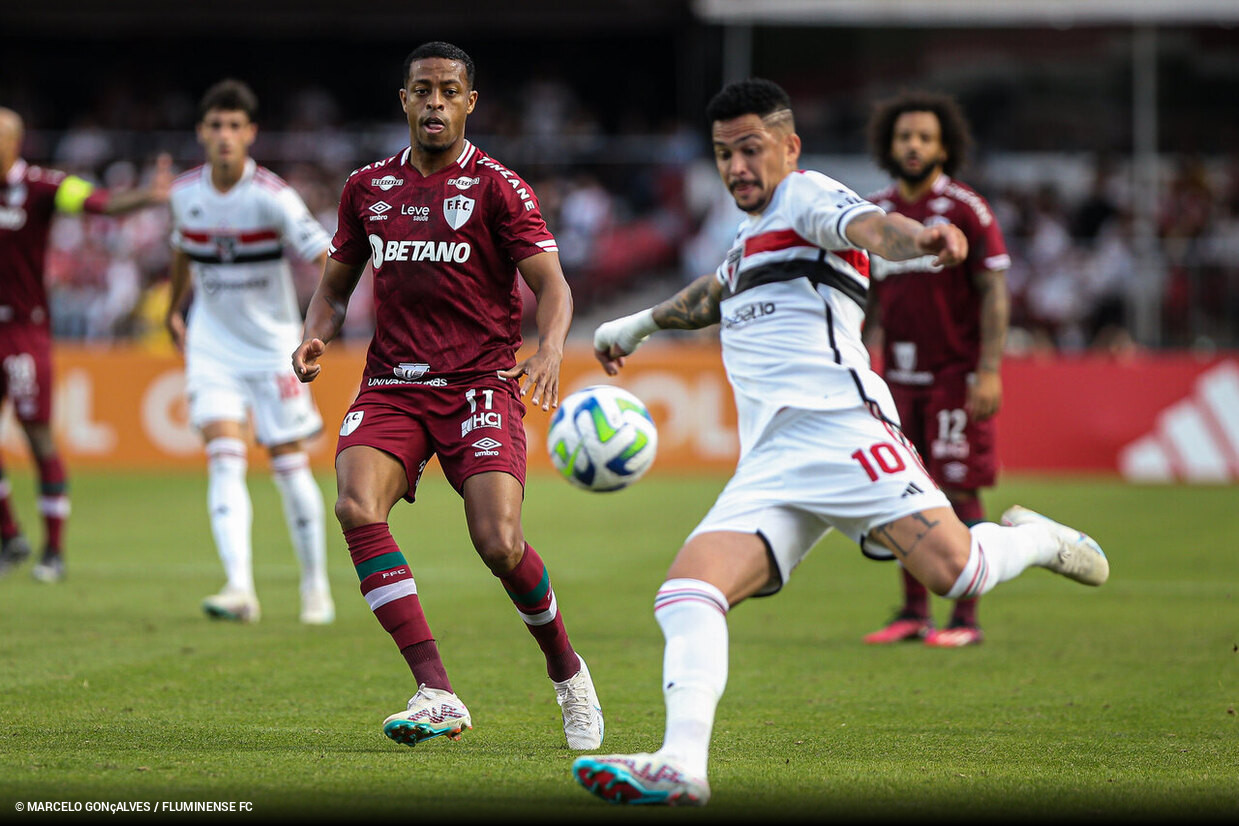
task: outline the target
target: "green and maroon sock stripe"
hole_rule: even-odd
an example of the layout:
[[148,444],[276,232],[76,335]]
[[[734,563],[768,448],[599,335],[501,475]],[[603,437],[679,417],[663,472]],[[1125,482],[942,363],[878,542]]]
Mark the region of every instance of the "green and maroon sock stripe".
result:
[[569,679],[580,670],[580,661],[569,640],[544,563],[533,547],[526,542],[522,559],[512,571],[500,579],[509,596],[546,658],[547,672],[552,680],[561,681]]

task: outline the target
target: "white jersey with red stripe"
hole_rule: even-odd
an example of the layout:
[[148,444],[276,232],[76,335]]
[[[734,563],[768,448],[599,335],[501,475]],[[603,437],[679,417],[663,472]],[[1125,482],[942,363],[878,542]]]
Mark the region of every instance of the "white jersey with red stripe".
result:
[[888,389],[873,371],[860,335],[869,280],[869,256],[846,239],[845,228],[857,215],[883,211],[839,182],[815,171],[796,171],[780,182],[764,212],[743,219],[734,243],[716,275],[723,288],[720,325],[723,362],[736,399],[741,455],[755,444],[777,411],[785,408],[840,410],[878,401],[883,413],[898,421]]
[[241,179],[228,192],[220,192],[212,184],[209,164],[187,171],[174,181],[170,198],[173,229],[171,243],[190,258],[195,293],[187,324],[186,361],[208,360],[227,365],[231,370],[241,372],[279,370],[290,368],[290,355],[300,342],[302,322],[297,294],[285,253],[288,249],[306,261],[326,252],[331,239],[294,189],[275,174],[248,159]]

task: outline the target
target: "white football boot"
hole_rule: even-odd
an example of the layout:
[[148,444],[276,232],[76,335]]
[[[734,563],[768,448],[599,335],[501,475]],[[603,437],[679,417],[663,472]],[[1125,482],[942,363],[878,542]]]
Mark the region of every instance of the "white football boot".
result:
[[301,603],[300,622],[309,625],[325,625],[333,623],[335,619],[335,607],[330,593],[325,590],[313,589],[304,591],[301,595]]
[[261,616],[260,605],[255,593],[225,587],[222,591],[203,600],[202,607],[205,613],[212,618],[247,623],[257,622]]
[[587,791],[611,803],[627,805],[705,806],[710,797],[710,788],[705,778],[692,777],[676,760],[656,754],[639,753],[630,755],[589,756],[577,758],[572,765],[573,776]]
[[384,734],[394,741],[412,747],[425,740],[444,735],[453,740],[460,740],[464,729],[472,729],[471,717],[466,707],[454,693],[428,687],[423,684],[408,702],[406,710],[387,717],[383,725]]
[[583,658],[580,658],[580,669],[574,676],[563,682],[553,681],[558,703],[561,707],[565,734],[569,748],[576,750],[589,750],[599,748],[604,737],[604,721],[598,698],[587,666]]
[[1003,512],[1002,523],[1008,526],[1015,526],[1035,524],[1045,527],[1058,542],[1059,548],[1053,559],[1043,567],[1086,585],[1099,586],[1107,581],[1109,574],[1108,559],[1096,541],[1076,529],[1063,525],[1029,509],[1016,505]]

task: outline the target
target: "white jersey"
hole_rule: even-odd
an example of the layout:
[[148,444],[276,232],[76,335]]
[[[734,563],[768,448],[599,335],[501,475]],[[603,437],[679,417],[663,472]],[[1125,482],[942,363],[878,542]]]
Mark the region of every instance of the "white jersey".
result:
[[296,291],[285,255],[286,246],[306,261],[328,251],[329,237],[291,185],[250,159],[239,182],[227,192],[219,192],[212,184],[209,164],[188,171],[175,179],[170,196],[173,230],[171,243],[190,258],[195,290],[187,325],[186,360],[191,364],[198,360],[215,361],[239,372],[290,370],[290,355],[300,342],[302,322]]
[[838,410],[878,401],[888,416],[896,417],[886,385],[871,369],[868,353],[860,338],[868,283],[869,256],[846,239],[845,228],[855,216],[882,210],[833,179],[814,171],[795,171],[780,182],[763,214],[744,218],[733,245],[716,275],[723,287],[720,328],[723,362],[735,395],[742,457],[757,441],[775,414],[783,408]]

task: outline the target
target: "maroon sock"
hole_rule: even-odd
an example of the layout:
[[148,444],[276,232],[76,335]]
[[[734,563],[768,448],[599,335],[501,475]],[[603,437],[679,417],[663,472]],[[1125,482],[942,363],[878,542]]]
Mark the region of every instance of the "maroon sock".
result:
[[904,604],[903,613],[925,618],[929,618],[929,590],[905,568],[900,565],[904,594]]
[[66,472],[62,461],[58,455],[54,454],[36,459],[38,468],[39,484],[39,497],[38,508],[44,520],[45,530],[45,552],[59,555],[63,550],[63,535],[70,507]]
[[553,681],[565,681],[580,670],[580,661],[570,642],[562,620],[544,563],[535,550],[526,542],[521,561],[506,575],[500,578],[505,589],[545,656],[548,674]]
[[14,516],[11,504],[11,484],[0,466],[0,540],[7,540],[20,533],[20,528]]
[[360,590],[381,625],[392,637],[418,683],[448,691],[453,691],[418,598],[414,578],[386,523],[373,523],[345,531],[344,535],[360,584]]

